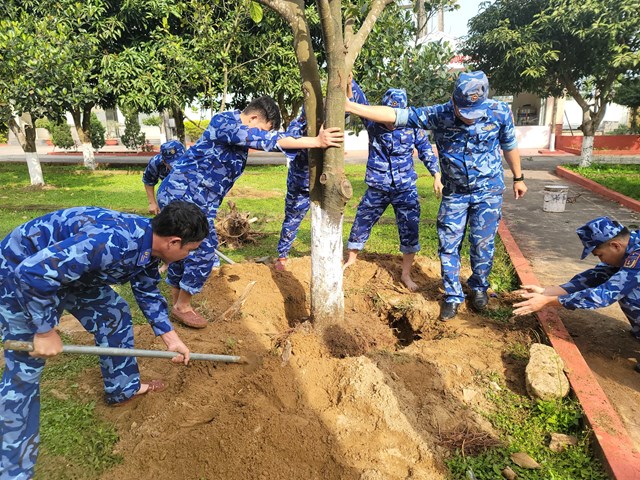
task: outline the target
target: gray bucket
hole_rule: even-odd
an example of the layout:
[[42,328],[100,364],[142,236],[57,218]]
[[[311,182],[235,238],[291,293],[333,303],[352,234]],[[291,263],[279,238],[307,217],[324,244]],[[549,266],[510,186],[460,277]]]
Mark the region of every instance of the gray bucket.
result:
[[546,185],[544,188],[544,196],[543,211],[548,212],[553,212],[555,213],[564,212],[567,199],[567,196],[569,187],[565,185]]

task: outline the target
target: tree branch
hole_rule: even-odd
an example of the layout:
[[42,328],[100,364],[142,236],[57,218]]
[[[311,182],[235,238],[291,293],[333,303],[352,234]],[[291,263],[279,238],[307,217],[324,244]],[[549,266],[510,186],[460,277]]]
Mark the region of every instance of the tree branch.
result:
[[351,70],[356,59],[374,26],[377,19],[387,5],[393,2],[393,0],[374,0],[368,13],[358,32],[354,35],[352,40],[349,44],[346,59],[346,66],[348,71]]

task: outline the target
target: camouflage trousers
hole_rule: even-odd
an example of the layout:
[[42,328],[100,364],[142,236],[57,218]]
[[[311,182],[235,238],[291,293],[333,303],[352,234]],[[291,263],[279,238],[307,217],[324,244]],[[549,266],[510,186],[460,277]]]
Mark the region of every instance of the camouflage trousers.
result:
[[180,200],[196,204],[207,215],[209,226],[209,234],[202,242],[199,248],[184,259],[170,264],[167,273],[166,283],[175,288],[179,288],[192,295],[199,293],[202,289],[212,270],[220,265],[220,261],[215,251],[218,246],[218,238],[215,228],[215,221],[217,214],[217,210],[223,198],[207,189],[201,186],[189,184],[185,177],[183,182],[178,171],[172,177],[173,183],[163,182],[157,192],[158,203],[161,208],[175,200]]
[[472,274],[468,281],[468,285],[472,290],[485,291],[489,288],[488,277],[492,268],[494,251],[494,241],[501,215],[502,201],[502,192],[491,191],[487,192],[469,194],[451,193],[444,196],[439,209],[437,221],[437,229],[439,241],[439,254],[446,302],[461,303],[465,300],[459,277],[460,269],[460,253],[465,232],[469,229],[470,259]]
[[[45,364],[45,359],[32,357],[23,352],[4,350],[5,366],[0,387],[0,437],[2,449],[0,459],[0,480],[25,480],[33,477],[39,441],[40,391],[40,377]],[[107,285],[88,290],[69,292],[61,292],[58,317],[65,308],[78,319],[85,329],[94,335],[96,346],[133,348],[133,328],[128,303]],[[133,396],[140,388],[139,370],[135,357],[119,357],[101,356],[99,362],[102,373],[107,402],[111,404],[123,401]],[[3,340],[33,340],[33,331],[28,327],[29,319],[14,295],[15,287],[10,280],[5,280],[0,289],[0,324]]]
[[368,187],[358,206],[356,216],[350,232],[347,248],[351,250],[362,250],[371,233],[372,228],[379,219],[389,205],[393,205],[400,241],[400,252],[405,253],[414,253],[420,251],[419,234],[420,207],[417,188],[396,192],[389,192],[371,187]]
[[297,235],[298,230],[302,221],[307,213],[310,207],[309,191],[308,187],[296,185],[288,185],[287,193],[285,199],[285,215],[277,248],[278,258],[286,258]]

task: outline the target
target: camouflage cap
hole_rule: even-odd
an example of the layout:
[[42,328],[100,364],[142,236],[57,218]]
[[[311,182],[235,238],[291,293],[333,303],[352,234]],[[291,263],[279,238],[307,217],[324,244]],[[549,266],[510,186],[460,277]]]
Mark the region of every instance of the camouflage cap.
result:
[[171,140],[166,142],[161,145],[160,150],[161,155],[164,160],[172,160],[181,156],[185,153],[185,148],[181,142],[177,140]]
[[582,260],[593,251],[597,247],[607,241],[612,239],[622,231],[624,227],[620,223],[605,216],[591,220],[577,229],[576,232],[583,244],[584,248],[581,257]]
[[407,95],[405,90],[403,89],[389,88],[385,93],[382,98],[381,103],[383,105],[396,108],[407,108]]
[[460,113],[460,115],[466,119],[472,120],[480,118],[486,115],[486,105],[489,89],[489,85],[488,80],[484,72],[479,71],[461,73],[456,82],[452,97],[454,102]]

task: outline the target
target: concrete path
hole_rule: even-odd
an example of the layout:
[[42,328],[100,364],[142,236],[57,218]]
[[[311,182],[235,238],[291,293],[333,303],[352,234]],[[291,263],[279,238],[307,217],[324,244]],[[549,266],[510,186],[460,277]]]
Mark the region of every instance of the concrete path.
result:
[[[565,282],[574,275],[596,264],[598,260],[592,256],[580,261],[582,246],[575,232],[576,228],[596,217],[606,215],[633,229],[640,229],[640,213],[629,210],[584,188],[561,179],[553,173],[556,165],[566,163],[566,158],[533,157],[522,162],[529,190],[525,198],[515,201],[508,191],[505,195],[503,214],[506,223],[521,251],[532,266],[534,273],[543,285],[553,285]],[[635,363],[640,360],[640,343],[629,335],[629,323],[617,304],[597,311],[578,310],[574,311],[559,309],[560,317],[614,407],[618,412],[634,443],[636,449],[640,450],[640,375],[633,370]],[[563,213],[549,213],[542,210],[545,185],[569,185],[569,200]]]

